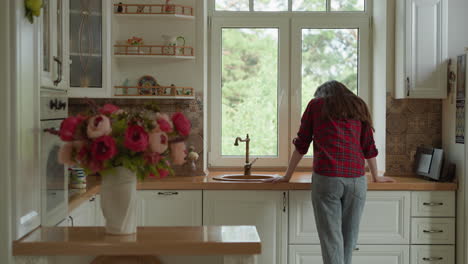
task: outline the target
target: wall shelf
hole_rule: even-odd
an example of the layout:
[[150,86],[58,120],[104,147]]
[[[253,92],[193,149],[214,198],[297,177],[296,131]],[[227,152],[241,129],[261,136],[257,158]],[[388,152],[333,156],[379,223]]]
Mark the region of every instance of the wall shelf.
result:
[[114,57],[119,58],[128,57],[139,58],[155,58],[188,59],[194,59],[194,51],[193,47],[185,46],[175,46],[153,45],[121,45],[117,44],[119,45],[114,45]]
[[114,16],[118,18],[140,18],[159,19],[163,19],[182,20],[193,20],[196,18],[193,16],[188,15],[170,14],[130,14],[114,13]]
[[[182,18],[183,17],[193,17],[194,11],[193,7],[189,6],[170,4],[171,5],[161,4],[114,4],[114,14],[121,16],[129,15],[142,16],[166,16],[170,15]],[[119,7],[121,10],[119,11]]]
[[194,99],[194,89],[191,87],[165,86],[161,86],[149,86],[145,87],[135,86],[114,86],[115,91],[119,93],[115,94],[114,93],[114,97],[123,98],[137,98],[141,97],[143,98],[166,99]]

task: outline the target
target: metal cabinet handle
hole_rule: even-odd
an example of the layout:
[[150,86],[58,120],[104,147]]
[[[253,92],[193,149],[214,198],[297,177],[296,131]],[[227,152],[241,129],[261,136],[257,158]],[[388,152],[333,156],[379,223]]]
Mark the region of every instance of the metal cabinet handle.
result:
[[70,222],[71,225],[69,226],[73,227],[74,225],[74,220],[72,216],[69,216]]
[[90,202],[94,202],[96,198],[94,197],[93,197],[89,199]]
[[410,79],[411,78],[407,77],[406,82],[407,96],[410,96]]
[[283,212],[286,212],[286,207],[287,203],[286,192],[283,192]]
[[167,196],[177,195],[180,193],[176,192],[159,192],[157,193],[158,195]]
[[445,231],[441,230],[423,230],[424,233],[442,233]]
[[443,260],[443,257],[429,257],[427,258],[425,257],[421,259],[424,261],[438,261]]
[[424,202],[423,205],[426,206],[440,206],[444,205],[444,203],[434,202]]
[[56,80],[54,80],[54,85],[57,86],[62,80],[62,63],[61,59],[55,56],[53,58],[56,63],[57,61],[58,67],[58,75]]
[[359,251],[361,249],[357,247],[357,248],[354,249],[354,251]]

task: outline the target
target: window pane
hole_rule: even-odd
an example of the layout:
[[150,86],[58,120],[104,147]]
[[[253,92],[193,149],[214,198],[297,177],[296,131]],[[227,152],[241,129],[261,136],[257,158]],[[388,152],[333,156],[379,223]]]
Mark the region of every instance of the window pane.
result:
[[331,10],[334,11],[365,11],[365,0],[331,0]]
[[[301,87],[302,109],[303,113],[308,103],[312,99],[317,87],[323,83],[330,80],[336,80],[342,82],[356,94],[358,90],[357,84],[358,72],[358,39],[359,33],[358,29],[302,29],[302,83]],[[308,155],[312,155],[312,148],[310,148]]]
[[288,0],[254,0],[254,11],[287,11],[288,9]]
[[221,151],[222,155],[245,155],[245,148],[244,143],[234,146],[235,137],[244,138],[248,133],[251,139],[250,150],[251,155],[277,156],[278,152],[277,88],[278,84],[278,29],[274,28],[223,28],[222,33],[222,141]]
[[326,0],[292,0],[292,10],[295,11],[326,11]]
[[216,2],[215,9],[221,11],[249,11],[249,0],[216,0]]

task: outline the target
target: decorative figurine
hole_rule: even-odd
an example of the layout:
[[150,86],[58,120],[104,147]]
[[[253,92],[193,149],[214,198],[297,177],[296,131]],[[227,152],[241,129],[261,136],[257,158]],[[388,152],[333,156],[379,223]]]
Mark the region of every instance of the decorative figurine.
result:
[[188,153],[186,159],[189,163],[191,170],[194,171],[196,170],[196,162],[199,158],[199,154],[194,150],[194,146],[190,146],[188,150]]
[[123,7],[122,2],[119,2],[119,4],[117,8],[117,13],[122,13],[123,11]]
[[145,6],[143,5],[141,5],[137,7],[137,13],[143,13],[145,8]]
[[175,15],[175,9],[174,5],[170,4],[170,1],[172,0],[166,0],[165,11],[167,13],[174,13]]

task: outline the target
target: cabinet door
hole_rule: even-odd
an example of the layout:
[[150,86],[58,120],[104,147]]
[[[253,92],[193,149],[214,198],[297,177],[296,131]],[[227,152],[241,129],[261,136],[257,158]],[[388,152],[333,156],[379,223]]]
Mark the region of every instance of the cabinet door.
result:
[[[409,246],[399,245],[380,245],[376,246],[370,245],[365,246],[359,245],[357,249],[353,254],[353,263],[366,264],[373,264],[377,263],[382,264],[409,264]],[[318,264],[323,264],[320,246],[316,245],[293,245],[289,247],[289,264],[307,264],[311,263]]]
[[446,80],[447,36],[448,22],[447,13],[447,0],[397,0],[397,23],[396,32],[397,36],[396,57],[397,72],[396,81],[396,94],[397,98],[446,98]]
[[197,190],[193,191],[152,190],[150,191],[139,191],[138,194],[139,203],[138,223],[142,226],[202,226],[202,191]]
[[[410,228],[410,192],[399,192],[371,191],[367,193],[367,199],[360,226],[359,238],[358,243],[363,244],[409,244]],[[290,211],[289,238],[290,244],[319,244],[319,240],[315,222],[311,199],[311,191],[290,191]]]
[[40,33],[41,75],[41,87],[66,90],[67,84],[65,74],[67,71],[66,63],[68,60],[65,55],[65,41],[67,21],[64,12],[68,2],[64,0],[43,0],[43,13],[41,17]]
[[70,27],[69,41],[67,45],[70,59],[69,80],[70,85],[69,94],[70,97],[109,97],[108,67],[110,67],[110,63],[108,51],[110,50],[110,7],[113,1],[90,1],[70,0],[69,3],[68,15]]
[[455,202],[455,192],[451,191],[417,191],[411,193],[412,207],[412,217],[455,217],[456,213]]
[[87,201],[82,204],[77,208],[70,213],[71,218],[72,222],[72,226],[94,226],[95,224],[95,199],[94,197]]
[[259,233],[262,243],[262,254],[258,256],[258,264],[279,264],[286,263],[287,259],[287,192],[279,191],[204,191],[203,200],[203,225],[255,225]]

